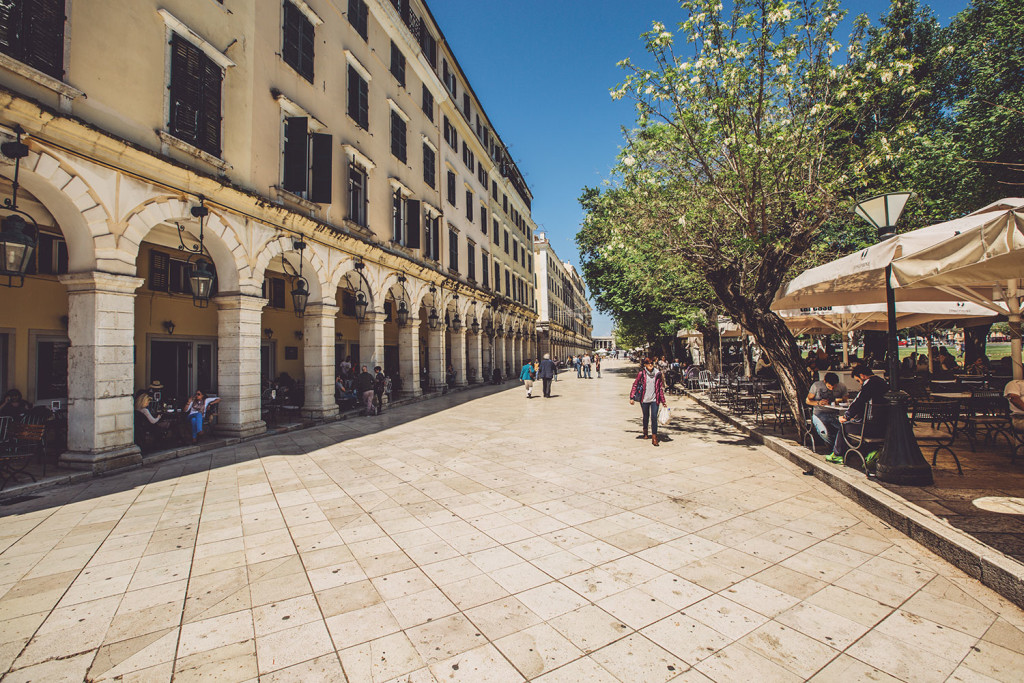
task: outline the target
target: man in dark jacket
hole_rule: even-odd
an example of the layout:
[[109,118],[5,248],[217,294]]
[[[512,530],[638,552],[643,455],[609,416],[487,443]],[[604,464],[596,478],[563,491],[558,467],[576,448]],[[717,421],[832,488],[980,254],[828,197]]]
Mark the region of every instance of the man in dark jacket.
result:
[[557,376],[557,368],[555,364],[550,358],[550,354],[545,354],[542,361],[540,362],[539,369],[537,373],[538,378],[542,380],[543,394],[544,397],[550,397],[552,380]]
[[[861,384],[860,392],[839,420],[841,427],[837,435],[832,455],[827,458],[830,462],[841,463],[849,447],[846,437],[846,431],[852,429],[859,432],[861,423],[865,420],[869,400],[875,408],[886,403],[885,395],[889,390],[889,384],[881,377],[877,376],[865,365],[858,365],[851,370],[851,377]],[[865,436],[873,438],[882,437],[886,425],[884,410],[874,410],[864,432]]]
[[368,372],[367,366],[362,366],[362,371],[355,377],[355,390],[360,397],[365,407],[367,416],[375,414],[374,403],[374,376]]

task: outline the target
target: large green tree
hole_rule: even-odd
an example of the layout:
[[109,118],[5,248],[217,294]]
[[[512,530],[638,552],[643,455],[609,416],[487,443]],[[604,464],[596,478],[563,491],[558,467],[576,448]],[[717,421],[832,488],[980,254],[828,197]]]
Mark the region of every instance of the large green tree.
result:
[[[914,70],[913,58],[900,53],[862,60],[857,72],[834,61],[841,47],[834,35],[843,15],[837,0],[811,0],[795,3],[772,0],[737,0],[728,10],[715,0],[686,0],[680,4],[687,17],[674,34],[659,23],[643,37],[654,68],[644,68],[624,60],[628,76],[612,95],[634,100],[638,115],[617,168],[617,185],[601,194],[604,211],[616,216],[618,230],[686,264],[686,270],[702,279],[723,309],[749,331],[774,364],[794,415],[801,415],[801,398],[807,385],[795,340],[770,306],[778,288],[812,250],[821,229],[854,184],[892,156],[911,133],[903,121],[883,130],[864,132],[865,103],[875,100],[878,89],[898,87]],[[851,55],[858,60],[867,47],[856,41]]]

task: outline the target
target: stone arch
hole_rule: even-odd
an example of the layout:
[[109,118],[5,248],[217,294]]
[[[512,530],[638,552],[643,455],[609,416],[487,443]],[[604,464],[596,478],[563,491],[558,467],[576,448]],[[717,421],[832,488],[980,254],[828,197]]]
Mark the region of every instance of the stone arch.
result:
[[[118,251],[131,258],[133,274],[141,244],[150,231],[159,225],[180,223],[191,236],[198,240],[199,229],[189,210],[196,204],[179,196],[164,195],[147,200],[128,213],[125,218],[126,228],[119,241]],[[211,209],[204,225],[204,245],[213,261],[220,284],[219,289],[222,293],[239,291],[240,281],[251,279],[251,269],[246,258],[245,250],[230,220],[218,211]]]
[[[120,274],[134,274],[135,262],[126,263],[116,255],[116,239],[111,233],[112,218],[95,191],[71,165],[44,151],[30,151],[29,156],[22,160],[19,171],[19,183],[25,190],[33,195],[52,215],[61,231],[68,248],[70,273],[96,270],[98,261],[113,261],[111,265],[103,269]],[[14,163],[0,164],[0,175],[13,180]]]
[[[386,275],[381,267],[353,256],[347,256],[334,266],[327,276],[325,282],[325,286],[328,291],[336,291],[338,287],[346,286],[358,289],[361,284],[364,292],[368,296],[369,310],[383,313],[383,304],[386,291],[382,289],[381,285]],[[364,284],[357,273],[356,262],[363,262],[362,275],[366,280]]]
[[[333,303],[336,289],[329,286],[325,266],[321,257],[313,245],[307,242],[307,246],[301,258],[303,275],[308,284],[310,293],[309,303],[325,302]],[[293,241],[298,236],[280,235],[261,245],[252,276],[258,282],[262,282],[266,271],[272,261],[279,256],[287,259],[289,264],[297,269],[300,258],[298,253],[294,248]]]
[[435,301],[435,296],[439,300],[441,299],[440,292],[436,295],[431,295],[430,290],[431,282],[417,281],[415,294],[413,290],[410,286],[410,295],[414,302],[414,306],[417,310],[421,306],[429,306],[433,305],[437,306],[440,311],[443,307],[440,301]]

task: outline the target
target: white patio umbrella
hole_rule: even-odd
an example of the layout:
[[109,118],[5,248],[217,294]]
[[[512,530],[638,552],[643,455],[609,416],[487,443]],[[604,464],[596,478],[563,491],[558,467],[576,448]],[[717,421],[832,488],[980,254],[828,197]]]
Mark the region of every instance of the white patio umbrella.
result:
[[[847,306],[833,306],[777,311],[788,328],[796,334],[810,333],[815,334],[826,334],[839,333],[843,338],[843,366],[849,366],[849,333],[858,330],[887,331],[887,309],[884,303]],[[897,301],[896,306],[897,329],[904,329],[938,321],[948,320],[969,321],[968,325],[992,322],[998,317],[988,308],[971,302],[913,301]],[[929,344],[929,361],[931,365],[931,350]]]
[[[857,252],[804,272],[782,287],[772,305],[773,311],[820,306],[842,306],[885,302],[885,275],[887,267],[897,259],[904,258],[1016,212],[1024,203],[1022,198],[1006,198],[961,218],[901,234]],[[901,287],[895,290],[896,301],[926,301],[969,300],[983,303],[979,299],[952,294],[937,287],[922,285],[911,291]],[[993,306],[989,300],[988,305],[995,313],[1007,313],[1003,307]]]
[[1011,356],[1014,379],[1024,379],[1021,357],[1020,323],[1024,293],[1024,199],[1017,199],[1015,207],[994,216],[984,223],[965,230],[929,247],[895,260],[892,265],[893,278],[901,291],[910,296],[919,291],[941,292],[951,298],[959,298],[991,308],[1005,308],[1011,325]]

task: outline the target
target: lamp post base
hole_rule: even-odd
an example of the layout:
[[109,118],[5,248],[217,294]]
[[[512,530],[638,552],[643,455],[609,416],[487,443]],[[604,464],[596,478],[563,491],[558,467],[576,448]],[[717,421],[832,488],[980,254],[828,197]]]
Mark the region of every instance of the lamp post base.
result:
[[926,459],[922,455],[907,414],[908,395],[901,391],[894,391],[885,395],[889,403],[885,441],[878,458],[876,469],[876,479],[891,484],[906,486],[929,486],[934,484],[932,470]]

